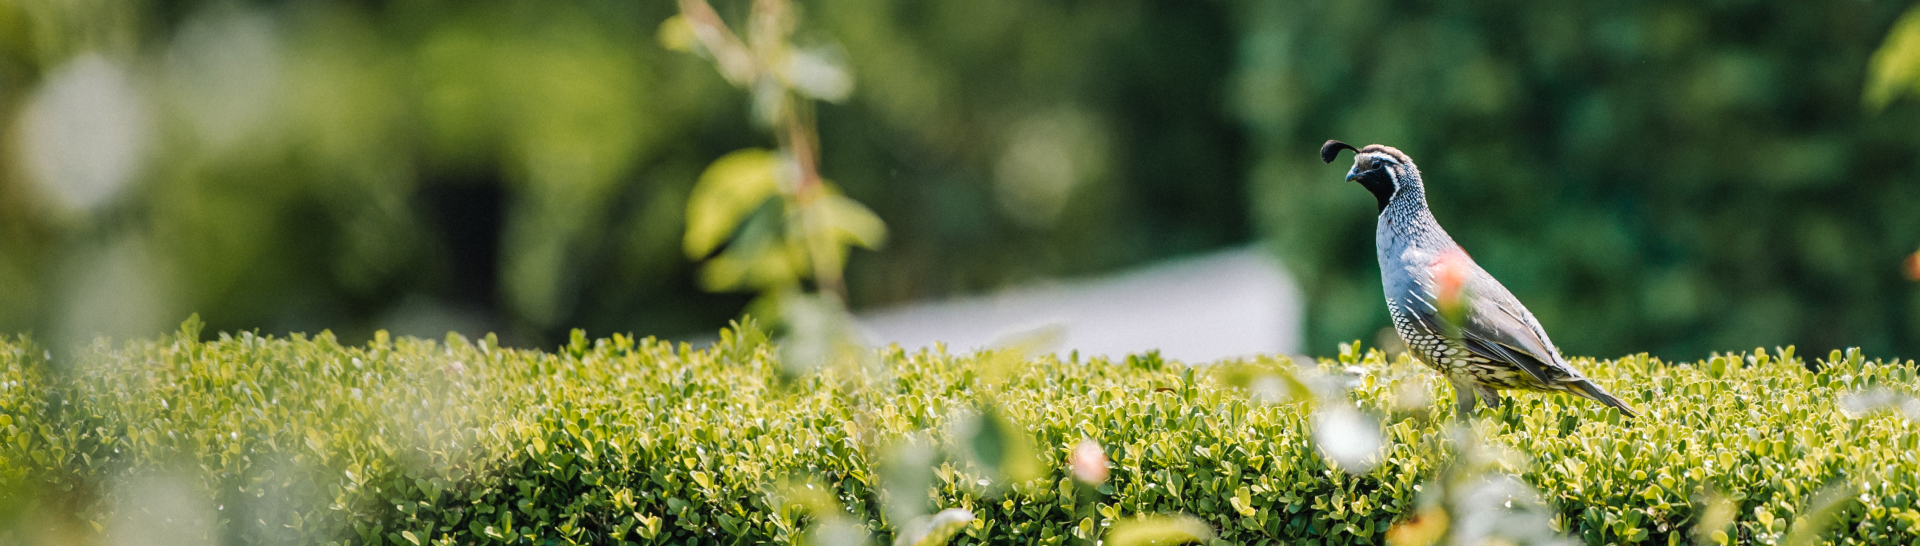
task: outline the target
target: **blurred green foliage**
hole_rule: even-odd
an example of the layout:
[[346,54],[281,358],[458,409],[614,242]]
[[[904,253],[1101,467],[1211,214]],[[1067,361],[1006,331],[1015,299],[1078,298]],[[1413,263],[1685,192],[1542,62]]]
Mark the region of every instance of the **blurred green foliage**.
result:
[[[165,319],[197,310],[217,329],[335,330],[358,340],[380,327],[502,332],[519,343],[561,338],[568,327],[674,335],[711,330],[740,311],[747,297],[703,293],[681,250],[686,202],[701,168],[729,151],[766,143],[751,122],[752,96],[735,92],[708,61],[666,49],[657,30],[675,10],[671,2],[452,1],[245,3],[211,2],[0,2],[0,163],[0,330],[57,329],[83,294],[129,283],[74,274],[126,247],[132,276],[151,280],[153,294],[112,294],[151,302],[147,331],[164,330]],[[1116,2],[938,2],[860,0],[804,4],[796,45],[843,56],[858,85],[846,104],[819,107],[821,170],[853,199],[873,206],[892,234],[888,250],[849,263],[850,304],[859,307],[986,289],[1012,280],[1093,271],[1247,239],[1238,129],[1222,105],[1233,45],[1222,4],[1135,0]],[[104,99],[77,92],[81,111],[105,101],[137,114],[107,128],[129,130],[131,176],[116,178],[81,167],[68,170],[119,181],[101,202],[62,200],[74,184],[37,175],[35,146],[78,157],[97,152],[31,132],[30,112],[61,110],[60,82],[127,82]],[[715,3],[727,20],[744,22],[748,1]],[[408,327],[410,318],[469,320]]]
[[1322,165],[1313,153],[1326,138],[1398,146],[1422,167],[1435,215],[1475,258],[1516,293],[1569,353],[1615,355],[1642,351],[1696,357],[1711,350],[1758,345],[1862,346],[1875,351],[1920,352],[1920,287],[1900,278],[1898,263],[1920,241],[1920,128],[1920,100],[1902,100],[1920,69],[1913,14],[1891,39],[1888,32],[1911,2],[1637,2],[1613,3],[1412,2],[1365,1],[1236,2],[1240,50],[1233,100],[1255,143],[1250,185],[1260,233],[1287,259],[1309,295],[1307,352],[1324,352],[1343,339],[1370,339],[1387,323],[1376,274],[1372,196],[1340,180],[1345,167]]
[[[829,368],[796,381],[785,379],[766,335],[751,328],[726,332],[704,350],[651,339],[576,337],[552,352],[500,348],[495,340],[392,338],[350,347],[327,335],[288,338],[223,334],[204,342],[192,320],[176,335],[91,348],[74,358],[70,373],[50,373],[42,350],[13,338],[0,347],[0,540],[128,533],[230,543],[478,544],[790,542],[825,519],[819,506],[844,506],[858,534],[900,527],[886,507],[913,502],[969,509],[976,517],[954,537],[955,544],[1062,543],[1101,534],[1117,539],[1216,535],[1217,544],[1371,544],[1418,507],[1419,487],[1455,456],[1446,383],[1412,360],[1346,346],[1339,357],[1299,366],[1279,358],[1200,368],[1145,355],[1112,361],[878,350],[878,368]],[[1591,544],[1684,543],[1691,532],[1740,544],[1773,543],[1817,529],[1815,543],[1910,545],[1920,536],[1920,441],[1914,364],[1833,351],[1813,371],[1788,348],[1672,363],[1644,356],[1576,363],[1646,413],[1634,421],[1584,398],[1524,393],[1471,425],[1494,456],[1484,462],[1542,492],[1553,527]],[[1298,399],[1263,401],[1233,376],[1309,371],[1348,384],[1335,396],[1379,421],[1383,443],[1370,470],[1336,470],[1315,444],[1328,441]],[[1040,459],[1037,477],[1021,479],[963,454],[979,451],[980,407],[989,407]],[[935,471],[916,487],[889,488],[888,446],[917,442],[946,453],[910,467]],[[1098,486],[1076,483],[1066,461],[1086,438],[1103,447],[1108,475]],[[1453,514],[1455,528],[1485,527],[1475,511]],[[1136,516],[1177,512],[1192,518],[1134,520]],[[1889,401],[1859,403],[1862,391]]]
[[[1367,198],[1310,153],[1325,138],[1393,144],[1411,153],[1426,171],[1436,213],[1471,253],[1517,292],[1571,353],[1697,355],[1719,347],[1790,344],[1920,350],[1920,287],[1900,280],[1896,265],[1920,232],[1912,150],[1920,143],[1920,17],[1910,3],[1634,2],[1616,5],[1389,2],[974,1],[847,0],[804,4],[794,45],[842,60],[856,82],[845,103],[819,106],[820,173],[886,222],[890,246],[847,263],[848,303],[856,308],[977,291],[1031,278],[1083,273],[1260,238],[1285,257],[1309,293],[1307,353],[1372,336],[1386,323],[1376,286]],[[753,120],[754,94],[735,93],[709,61],[670,51],[659,39],[672,3],[411,0],[391,3],[47,2],[0,1],[0,329],[63,332],[114,318],[160,330],[169,318],[199,310],[215,328],[337,332],[357,341],[382,326],[410,332],[501,330],[512,343],[560,339],[568,327],[674,335],[711,330],[746,306],[747,296],[705,293],[683,253],[686,204],[702,168],[728,152],[766,143]],[[45,134],[104,110],[125,143],[106,163]],[[715,4],[728,21],[746,20],[747,0]]]

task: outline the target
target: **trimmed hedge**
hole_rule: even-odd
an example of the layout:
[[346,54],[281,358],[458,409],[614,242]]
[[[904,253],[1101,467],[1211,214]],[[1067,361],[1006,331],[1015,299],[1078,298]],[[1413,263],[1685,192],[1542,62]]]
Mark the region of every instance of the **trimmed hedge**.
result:
[[[955,544],[1062,544],[1132,514],[1185,512],[1212,524],[1221,542],[1246,544],[1372,544],[1415,506],[1416,491],[1445,457],[1448,386],[1406,359],[1349,350],[1317,367],[1347,376],[1360,409],[1385,418],[1386,460],[1364,475],[1332,470],[1314,448],[1300,404],[1260,404],[1215,372],[1292,366],[1284,360],[1258,359],[1238,366],[1190,367],[1149,354],[1120,360],[1041,357],[1021,360],[884,349],[872,364],[783,379],[764,333],[727,331],[707,349],[620,336],[589,341],[581,334],[555,352],[503,349],[492,340],[377,338],[365,347],[342,346],[330,334],[282,339],[244,333],[202,342],[191,323],[178,336],[91,348],[55,362],[28,341],[0,340],[0,476],[7,533],[32,535],[50,526],[111,533],[153,509],[124,501],[157,490],[188,500],[204,521],[187,529],[236,543],[465,544],[639,543],[736,544],[792,542],[811,518],[780,498],[789,478],[821,484],[874,532],[887,537],[878,464],[897,439],[920,432],[952,446],[954,418],[982,406],[1023,428],[1046,462],[1036,481],[982,486],[980,468],[956,459],[939,459],[925,507],[966,507],[977,516]],[[1790,348],[1674,364],[1642,356],[1575,363],[1646,414],[1630,423],[1590,402],[1559,395],[1522,394],[1475,424],[1485,438],[1531,458],[1510,468],[1559,510],[1554,525],[1589,543],[1686,543],[1711,491],[1736,502],[1732,541],[1777,542],[1817,489],[1838,481],[1853,489],[1830,540],[1843,544],[1911,544],[1920,539],[1920,452],[1914,424],[1886,411],[1848,417],[1835,408],[1838,395],[1872,387],[1911,392],[1918,386],[1912,361],[1868,361],[1856,352],[1830,354],[1812,374]],[[1062,462],[1082,437],[1099,441],[1110,459],[1110,478],[1096,491],[1076,494]],[[68,507],[70,518],[36,517],[48,507]],[[1401,397],[1430,400],[1407,409]]]

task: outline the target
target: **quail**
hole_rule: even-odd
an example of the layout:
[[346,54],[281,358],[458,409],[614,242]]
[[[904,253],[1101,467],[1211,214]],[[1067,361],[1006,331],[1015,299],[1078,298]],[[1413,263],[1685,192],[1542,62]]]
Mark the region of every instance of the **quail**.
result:
[[1537,320],[1510,291],[1477,265],[1439,225],[1428,208],[1420,172],[1407,155],[1392,147],[1376,144],[1359,148],[1331,139],[1321,147],[1321,158],[1330,165],[1344,149],[1357,154],[1345,180],[1357,182],[1376,197],[1379,209],[1376,231],[1376,244],[1386,302],[1394,328],[1416,359],[1441,373],[1455,388],[1457,415],[1468,416],[1479,402],[1498,409],[1500,389],[1567,392],[1608,405],[1633,418],[1639,413],[1575,369],[1561,356]]

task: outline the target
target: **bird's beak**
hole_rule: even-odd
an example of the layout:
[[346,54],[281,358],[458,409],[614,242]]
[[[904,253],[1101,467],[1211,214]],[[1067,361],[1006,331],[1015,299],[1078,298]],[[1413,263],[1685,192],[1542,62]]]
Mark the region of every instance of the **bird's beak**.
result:
[[1352,181],[1360,176],[1361,176],[1362,172],[1357,165],[1350,169],[1345,178],[1346,181]]

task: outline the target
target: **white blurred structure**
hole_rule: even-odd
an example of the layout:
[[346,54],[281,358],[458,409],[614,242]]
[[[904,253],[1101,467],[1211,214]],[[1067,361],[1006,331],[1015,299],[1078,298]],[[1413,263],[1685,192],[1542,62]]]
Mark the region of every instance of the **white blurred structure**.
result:
[[1064,329],[1058,351],[1078,350],[1083,356],[1101,355],[1116,358],[1157,348],[1163,357],[1194,364],[1237,356],[1298,352],[1301,341],[1301,312],[1298,289],[1282,268],[1262,250],[1244,248],[1155,264],[1099,278],[1072,280],[1007,290],[994,295],[863,311],[857,319],[871,344],[895,343],[910,350],[942,342],[955,353],[985,347],[1020,333],[1056,326]]

